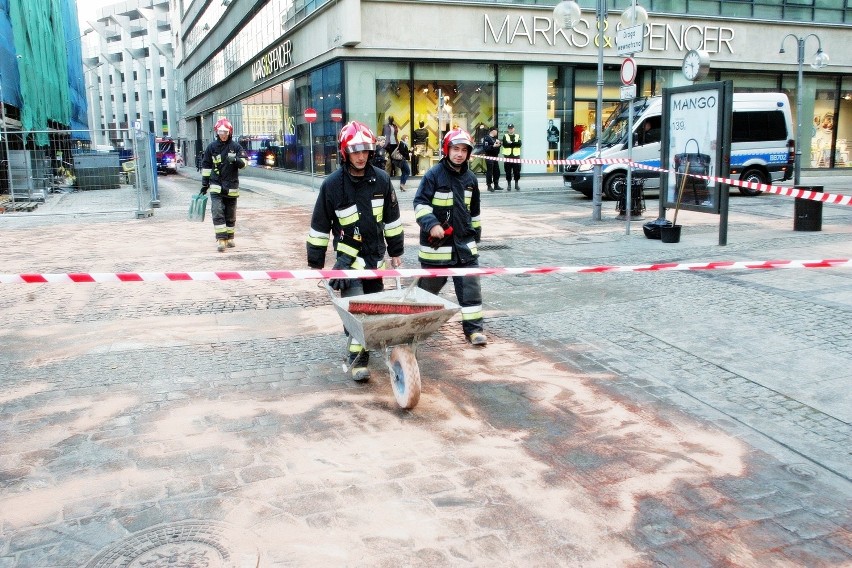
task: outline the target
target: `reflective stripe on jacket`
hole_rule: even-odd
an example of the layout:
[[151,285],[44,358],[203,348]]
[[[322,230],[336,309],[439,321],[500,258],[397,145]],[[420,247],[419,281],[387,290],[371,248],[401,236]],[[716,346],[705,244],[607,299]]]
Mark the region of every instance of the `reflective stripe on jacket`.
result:
[[[232,139],[222,142],[218,138],[209,144],[204,153],[201,164],[202,184],[209,187],[210,193],[220,193],[229,197],[239,197],[239,170],[245,167],[248,162],[247,154],[240,144]],[[228,152],[233,152],[237,155],[237,159],[233,164],[227,161]]]
[[402,256],[404,251],[404,234],[397,198],[387,173],[368,164],[363,178],[355,178],[349,174],[347,165],[343,164],[340,168],[328,176],[321,185],[312,216],[307,242],[307,258],[309,267],[319,269],[324,268],[330,233],[336,257],[352,268],[378,268],[386,252],[392,257]]
[[[459,263],[466,264],[478,257],[478,245],[481,235],[480,208],[480,196],[477,177],[467,168],[467,162],[458,173],[447,164],[446,157],[426,172],[414,198],[415,217],[420,227],[419,258],[422,264],[439,266]],[[453,233],[438,243],[430,243],[430,230],[436,225],[453,228]]]

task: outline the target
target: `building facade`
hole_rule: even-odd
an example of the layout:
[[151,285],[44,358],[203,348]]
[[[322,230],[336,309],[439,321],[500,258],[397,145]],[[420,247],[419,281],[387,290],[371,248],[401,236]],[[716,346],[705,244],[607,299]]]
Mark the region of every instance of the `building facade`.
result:
[[40,191],[50,184],[51,170],[60,168],[62,152],[67,158],[72,148],[88,142],[85,93],[80,56],[80,44],[75,0],[34,0],[30,2],[0,0],[0,196],[22,192],[23,199],[31,198],[34,180],[38,181]]
[[90,121],[94,145],[123,146],[127,128],[134,126],[160,136],[179,137],[178,119],[184,100],[182,82],[175,74],[174,54],[170,25],[168,0],[129,0],[100,8],[95,19],[86,23],[92,31],[83,37],[83,60]]
[[[595,1],[579,2],[584,8],[581,22],[570,32],[555,27],[552,13],[558,1],[306,0],[171,0],[180,73],[185,79],[186,105],[183,118],[195,152],[211,140],[213,123],[223,115],[235,123],[236,133],[261,165],[286,171],[327,173],[337,167],[336,133],[342,121],[360,120],[379,132],[390,116],[409,136],[421,121],[430,132],[428,162],[437,161],[442,113],[448,113],[452,122],[475,134],[494,124],[503,133],[511,122],[523,139],[523,159],[564,158],[593,134],[597,108],[597,48]],[[802,168],[838,168],[850,166],[846,141],[852,138],[852,55],[844,48],[852,30],[852,9],[831,0],[749,1],[692,0],[675,2],[638,0],[649,12],[642,51],[636,54],[638,96],[658,95],[663,88],[688,84],[680,69],[689,49],[702,49],[710,54],[711,69],[704,81],[733,80],[735,91],[780,91],[788,94],[795,120],[804,122]],[[619,15],[632,1],[610,0],[604,27],[604,75],[602,116],[604,120],[620,101],[620,57],[614,44]],[[803,37],[807,64],[820,47],[830,58],[830,65],[817,71],[805,63],[801,93],[798,87],[797,40]],[[526,172],[557,171],[553,166],[529,164]],[[314,108],[318,118],[312,123],[305,119],[305,110]],[[803,116],[795,116],[800,96]],[[553,125],[560,132],[554,144]]]

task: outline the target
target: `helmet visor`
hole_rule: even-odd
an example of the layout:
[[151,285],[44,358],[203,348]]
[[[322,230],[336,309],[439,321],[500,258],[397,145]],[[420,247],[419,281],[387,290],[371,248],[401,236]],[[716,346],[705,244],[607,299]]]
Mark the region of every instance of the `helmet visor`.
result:
[[375,144],[370,143],[366,142],[358,142],[360,143],[351,144],[346,146],[347,152],[352,153],[364,151],[375,151]]

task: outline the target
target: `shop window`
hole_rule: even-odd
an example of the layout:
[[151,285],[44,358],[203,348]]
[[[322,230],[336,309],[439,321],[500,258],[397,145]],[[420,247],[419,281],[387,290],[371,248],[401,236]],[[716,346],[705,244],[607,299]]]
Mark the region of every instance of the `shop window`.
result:
[[753,7],[751,1],[730,1],[721,3],[721,15],[727,17],[751,17]]
[[[239,141],[247,151],[252,164],[262,167],[310,172],[312,168],[310,157],[314,157],[313,172],[327,174],[337,168],[337,132],[340,124],[331,121],[331,110],[343,109],[341,76],[342,65],[337,63],[274,86],[253,95],[227,109],[219,109],[218,113],[240,118]],[[317,111],[317,121],[311,125],[304,120],[304,110],[310,107]]]
[[689,0],[689,13],[692,15],[719,15],[720,11],[720,8],[718,0]]
[[[810,130],[811,137],[810,152],[810,167],[821,168],[832,167],[832,150],[835,144],[835,89],[816,89],[813,111],[812,126]],[[807,164],[806,158],[803,147],[803,164]]]

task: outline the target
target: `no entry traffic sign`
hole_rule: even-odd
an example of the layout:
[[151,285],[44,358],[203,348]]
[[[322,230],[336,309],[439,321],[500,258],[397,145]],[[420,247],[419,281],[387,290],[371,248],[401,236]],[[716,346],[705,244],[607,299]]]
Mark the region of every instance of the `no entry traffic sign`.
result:
[[341,109],[335,108],[336,109],[332,109],[330,116],[332,121],[335,122],[341,122],[343,118],[343,114]]
[[315,122],[317,117],[317,113],[315,109],[313,108],[307,108],[304,112],[304,116],[305,120],[309,123],[313,123]]

